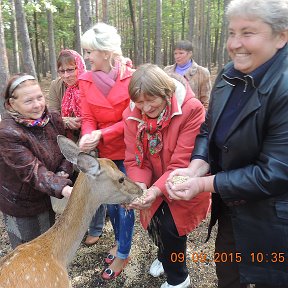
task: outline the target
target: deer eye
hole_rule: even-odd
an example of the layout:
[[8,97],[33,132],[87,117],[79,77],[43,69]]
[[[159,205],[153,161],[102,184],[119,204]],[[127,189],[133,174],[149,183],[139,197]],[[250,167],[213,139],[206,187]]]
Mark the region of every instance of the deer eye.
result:
[[120,177],[118,181],[120,182],[118,183],[123,183],[125,179],[126,178],[122,177],[121,178]]

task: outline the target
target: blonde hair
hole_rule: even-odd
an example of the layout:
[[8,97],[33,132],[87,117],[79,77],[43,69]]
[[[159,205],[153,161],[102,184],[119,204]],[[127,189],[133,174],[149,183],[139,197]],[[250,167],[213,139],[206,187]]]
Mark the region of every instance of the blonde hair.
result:
[[81,38],[81,45],[83,49],[93,50],[106,51],[112,52],[112,54],[118,56],[122,56],[121,43],[121,38],[117,31],[115,27],[108,25],[104,23],[98,23],[84,33]]
[[173,93],[174,93],[176,88],[173,79],[166,74],[161,68],[156,65],[152,64],[145,64],[140,66],[133,74],[128,87],[130,98],[134,103],[141,95],[159,96],[163,98],[172,97]]

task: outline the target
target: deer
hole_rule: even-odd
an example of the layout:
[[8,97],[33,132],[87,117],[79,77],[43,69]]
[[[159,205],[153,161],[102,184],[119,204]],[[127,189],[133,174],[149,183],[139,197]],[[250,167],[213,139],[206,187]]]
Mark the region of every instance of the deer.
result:
[[102,204],[113,204],[128,203],[143,195],[142,189],[123,174],[111,160],[103,158],[95,158],[90,155],[80,151],[78,146],[71,140],[61,135],[56,138],[62,153],[67,160],[77,166],[80,172],[75,183],[70,197],[66,207],[62,214],[58,217],[54,225],[43,234],[31,241],[17,247],[0,260],[0,288],[46,288],[50,287],[65,288],[72,287],[68,274],[68,266],[76,252],[88,228],[90,222],[97,208]]

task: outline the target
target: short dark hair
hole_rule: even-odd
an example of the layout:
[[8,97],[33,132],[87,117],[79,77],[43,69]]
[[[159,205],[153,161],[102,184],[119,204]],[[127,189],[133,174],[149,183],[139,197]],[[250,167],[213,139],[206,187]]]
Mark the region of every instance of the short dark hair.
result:
[[192,42],[191,42],[188,40],[181,40],[179,41],[175,44],[175,48],[173,49],[178,49],[187,51],[191,52],[189,51],[193,52],[193,47]]

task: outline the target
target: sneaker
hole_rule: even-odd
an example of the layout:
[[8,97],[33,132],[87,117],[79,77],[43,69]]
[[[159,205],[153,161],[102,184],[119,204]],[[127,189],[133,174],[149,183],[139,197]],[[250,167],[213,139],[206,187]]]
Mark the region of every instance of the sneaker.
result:
[[164,274],[164,269],[162,263],[157,259],[155,259],[151,265],[149,270],[149,274],[153,276],[154,277],[158,277],[163,274]]
[[188,275],[185,281],[177,285],[172,285],[168,284],[167,280],[166,282],[162,284],[160,288],[186,288],[191,287],[190,278],[190,276]]

